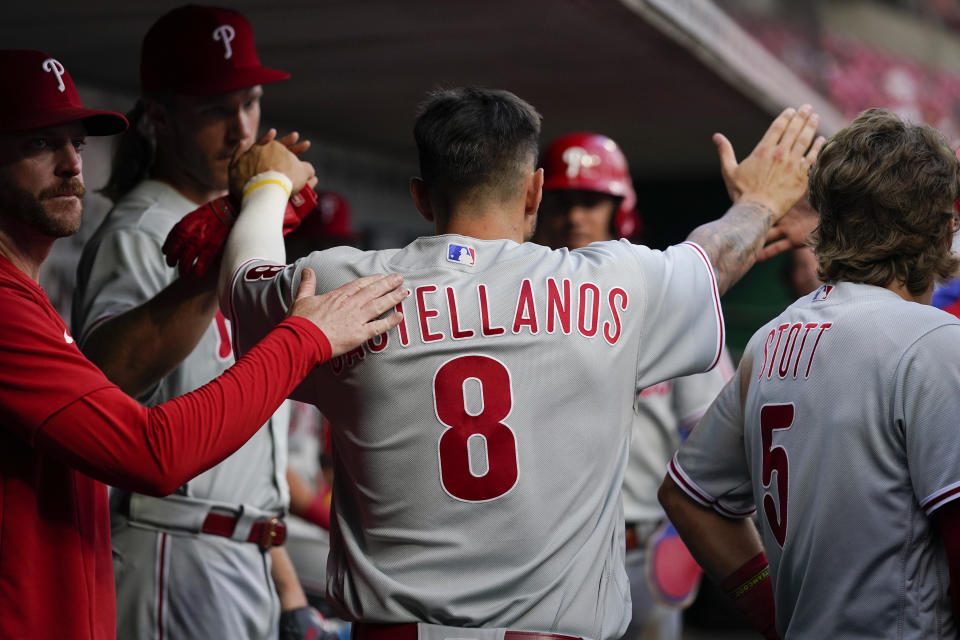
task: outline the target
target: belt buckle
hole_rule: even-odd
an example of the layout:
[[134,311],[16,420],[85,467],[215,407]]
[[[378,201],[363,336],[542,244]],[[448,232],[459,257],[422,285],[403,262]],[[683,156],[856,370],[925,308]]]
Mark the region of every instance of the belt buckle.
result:
[[272,517],[263,524],[261,532],[260,539],[258,543],[261,550],[267,552],[271,547],[281,545],[284,541],[286,532],[284,523],[279,517]]

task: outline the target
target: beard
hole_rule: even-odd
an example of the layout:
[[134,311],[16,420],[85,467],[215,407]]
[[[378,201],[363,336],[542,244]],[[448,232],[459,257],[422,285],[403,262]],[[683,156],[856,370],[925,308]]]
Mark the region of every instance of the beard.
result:
[[39,232],[50,237],[59,238],[75,234],[79,230],[81,217],[63,211],[63,203],[56,202],[53,198],[66,195],[74,195],[82,200],[86,191],[82,181],[77,177],[60,180],[56,185],[43,189],[39,194],[35,195],[19,186],[5,171],[0,170],[0,210],[21,220]]

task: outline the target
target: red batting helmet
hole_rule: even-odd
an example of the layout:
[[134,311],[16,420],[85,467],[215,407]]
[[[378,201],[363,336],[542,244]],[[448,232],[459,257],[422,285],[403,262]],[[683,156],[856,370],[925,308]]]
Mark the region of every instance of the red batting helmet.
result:
[[626,158],[616,143],[608,137],[595,133],[579,132],[565,135],[553,141],[544,152],[543,165],[545,175],[544,190],[584,190],[607,194],[621,199],[613,222],[614,230],[619,237],[630,237],[636,234],[640,225],[639,217],[635,209],[637,199],[632,183]]

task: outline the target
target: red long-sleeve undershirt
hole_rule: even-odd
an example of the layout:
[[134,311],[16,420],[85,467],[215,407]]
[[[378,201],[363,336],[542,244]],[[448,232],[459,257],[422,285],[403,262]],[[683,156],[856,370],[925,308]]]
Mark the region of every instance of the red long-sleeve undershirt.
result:
[[145,408],[115,387],[107,387],[85,395],[49,418],[37,433],[36,444],[87,475],[111,485],[143,493],[158,495],[168,494],[191,478],[215,465],[239,448],[262,426],[279,404],[315,365],[330,358],[330,345],[323,333],[310,320],[294,317],[286,320],[221,376],[194,391],[152,408]]

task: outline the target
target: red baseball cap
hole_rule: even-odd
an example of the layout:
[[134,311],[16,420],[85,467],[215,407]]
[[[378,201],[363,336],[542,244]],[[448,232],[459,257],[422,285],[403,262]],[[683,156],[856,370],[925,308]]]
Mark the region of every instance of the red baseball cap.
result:
[[144,39],[141,52],[141,88],[143,93],[168,93],[192,96],[210,96],[287,79],[291,76],[288,72],[262,66],[256,52],[251,24],[239,12],[224,8],[194,5],[187,5],[175,9],[162,16],[150,29]]
[[7,132],[27,130],[59,125],[82,120],[89,135],[113,135],[124,131],[128,125],[126,118],[118,113],[84,108],[72,79],[62,63],[45,52],[34,50],[0,50],[0,95],[5,96],[0,102],[0,131]]

